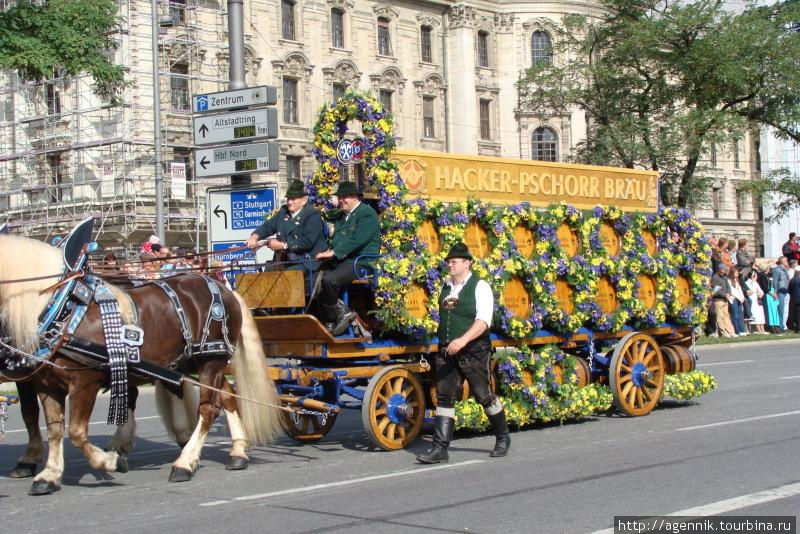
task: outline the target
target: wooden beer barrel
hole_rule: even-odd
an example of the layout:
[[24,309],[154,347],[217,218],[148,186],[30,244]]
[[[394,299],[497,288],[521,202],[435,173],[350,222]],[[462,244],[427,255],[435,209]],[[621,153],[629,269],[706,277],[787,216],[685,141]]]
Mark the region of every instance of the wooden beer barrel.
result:
[[572,289],[566,280],[560,278],[556,280],[556,297],[559,303],[559,307],[567,314],[571,314],[574,309],[573,289]]
[[676,294],[678,301],[682,306],[687,307],[690,305],[691,299],[690,281],[685,275],[681,274],[682,275],[678,275],[676,282]]
[[598,280],[597,287],[597,302],[604,314],[610,314],[616,311],[619,305],[615,287],[609,278],[604,276]]
[[649,230],[645,230],[640,233],[646,245],[647,251],[651,257],[655,257],[658,251],[657,241],[654,235]]
[[655,280],[652,276],[645,274],[640,274],[637,278],[640,285],[638,291],[638,299],[645,305],[646,309],[653,309],[656,305],[656,284]]
[[621,248],[621,239],[619,235],[611,224],[607,222],[603,222],[600,226],[598,233],[599,234],[599,238],[603,246],[609,257],[616,257],[619,255]]
[[441,250],[441,242],[433,221],[429,220],[425,220],[418,228],[416,234],[417,238],[423,243],[424,243],[431,254],[438,254]]
[[532,231],[522,224],[518,224],[513,231],[512,237],[520,254],[525,258],[530,259],[533,255],[535,251],[535,239]]
[[490,249],[488,235],[485,229],[480,226],[478,222],[472,220],[466,228],[465,231],[464,242],[475,259],[481,259],[486,257],[490,254]]
[[428,307],[429,297],[425,288],[418,284],[412,284],[406,292],[404,301],[407,312],[413,317],[417,319],[422,319],[428,315]]
[[[580,357],[575,357],[575,361],[576,361],[574,370],[577,377],[576,387],[583,387],[589,384],[591,379],[591,374],[588,363],[586,360]],[[564,383],[564,369],[560,363],[553,366],[553,370],[555,377],[556,384],[560,385]]]
[[502,293],[504,304],[515,318],[525,319],[530,315],[531,305],[531,301],[529,293],[522,281],[519,277],[513,277],[504,284]]
[[559,240],[562,249],[567,256],[567,257],[572,258],[577,255],[580,249],[580,242],[577,234],[570,226],[563,222],[557,229],[556,234]]
[[660,347],[664,358],[667,374],[673,374],[692,371],[696,368],[696,362],[687,348],[680,345],[668,345]]

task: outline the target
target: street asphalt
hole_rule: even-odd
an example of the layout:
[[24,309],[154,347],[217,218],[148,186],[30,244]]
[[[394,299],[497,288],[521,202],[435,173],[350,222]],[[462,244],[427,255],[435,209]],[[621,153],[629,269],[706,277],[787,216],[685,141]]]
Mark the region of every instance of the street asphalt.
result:
[[[488,435],[461,435],[452,443],[450,463],[443,467],[415,464],[414,455],[428,447],[429,437],[419,438],[408,451],[385,452],[371,449],[357,411],[340,416],[330,434],[316,444],[297,444],[285,436],[270,446],[251,450],[249,470],[234,472],[224,470],[229,445],[222,420],[217,422],[204,450],[200,468],[190,483],[169,483],[167,479],[178,449],[167,437],[155,412],[152,389],[142,390],[137,413],[139,425],[135,450],[129,458],[131,472],[111,475],[91,469],[78,451],[66,443],[66,470],[62,489],[52,496],[28,497],[29,481],[0,477],[0,533],[161,533],[178,534],[445,533],[526,534],[593,533],[611,528],[614,515],[797,515],[800,500],[800,339],[699,347],[699,368],[716,376],[720,388],[693,402],[667,401],[645,418],[602,416],[579,422],[535,427],[512,433],[511,455],[500,460],[487,457],[495,439]],[[11,408],[4,441],[0,444],[0,476],[10,471],[22,452],[26,438],[17,406]],[[107,398],[99,401],[90,429],[94,443],[103,446],[114,431],[105,425]]]

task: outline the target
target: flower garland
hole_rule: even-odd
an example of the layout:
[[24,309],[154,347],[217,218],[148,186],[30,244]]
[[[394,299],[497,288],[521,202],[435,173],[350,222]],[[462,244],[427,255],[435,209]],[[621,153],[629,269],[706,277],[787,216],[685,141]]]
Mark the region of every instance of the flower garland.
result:
[[404,197],[407,190],[395,163],[388,159],[394,146],[391,115],[375,97],[369,94],[349,90],[335,104],[323,106],[313,130],[314,136],[314,147],[312,152],[319,164],[316,170],[306,181],[310,200],[321,207],[330,208],[334,207],[330,200],[340,179],[340,164],[337,157],[337,146],[348,131],[348,122],[354,120],[361,121],[361,131],[364,141],[364,158],[365,173],[368,188],[377,187],[380,209],[388,209],[399,204]]
[[667,397],[682,400],[687,400],[698,397],[717,388],[718,385],[714,377],[700,370],[695,370],[688,372],[665,376],[664,388],[662,394],[662,398]]

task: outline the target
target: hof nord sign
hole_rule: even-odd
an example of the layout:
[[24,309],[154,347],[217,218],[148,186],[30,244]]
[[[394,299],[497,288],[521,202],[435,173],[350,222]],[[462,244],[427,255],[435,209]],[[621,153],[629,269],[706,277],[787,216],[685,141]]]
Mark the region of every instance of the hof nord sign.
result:
[[398,164],[400,174],[412,195],[436,198],[445,202],[457,202],[470,197],[478,197],[487,202],[497,204],[515,204],[523,202],[542,207],[562,200],[580,209],[589,209],[598,204],[613,205],[625,210],[655,212],[658,207],[658,173],[653,171],[545,162],[481,156],[470,156],[417,150],[396,150],[391,158]]

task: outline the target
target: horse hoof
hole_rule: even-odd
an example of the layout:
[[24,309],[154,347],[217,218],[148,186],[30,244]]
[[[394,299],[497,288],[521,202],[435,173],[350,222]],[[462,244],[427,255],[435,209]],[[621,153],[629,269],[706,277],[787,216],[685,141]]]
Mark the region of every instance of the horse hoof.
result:
[[24,463],[18,462],[14,469],[9,475],[10,478],[20,479],[25,478],[30,478],[34,476],[38,464],[32,463]]
[[127,473],[129,470],[129,465],[126,457],[120,455],[118,457],[115,472],[122,473]]
[[53,493],[59,489],[58,485],[54,482],[50,481],[35,481],[32,485],[28,493],[32,496],[49,495]]
[[249,462],[247,458],[235,456],[231,456],[226,465],[226,470],[243,470],[248,468]]
[[169,479],[170,482],[185,482],[191,480],[193,475],[192,471],[186,469],[173,467],[170,474]]

